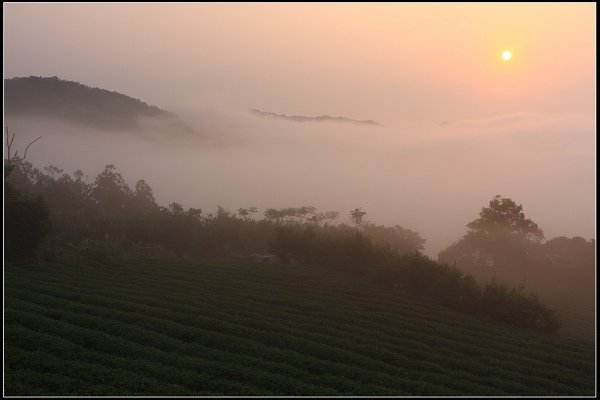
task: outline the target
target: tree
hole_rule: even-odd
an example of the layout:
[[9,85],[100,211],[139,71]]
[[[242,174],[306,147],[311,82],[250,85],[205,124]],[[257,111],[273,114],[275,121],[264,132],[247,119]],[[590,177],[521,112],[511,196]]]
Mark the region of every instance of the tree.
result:
[[114,165],[110,164],[105,166],[105,170],[96,177],[91,190],[91,197],[100,211],[96,218],[92,223],[97,237],[106,239],[110,238],[121,237],[124,235],[125,217],[130,215],[132,203],[132,194],[122,175],[117,172]]
[[256,213],[258,210],[258,208],[254,206],[247,208],[240,208],[238,209],[238,213],[242,218],[243,220],[247,221],[250,219],[251,215]]
[[29,147],[34,143],[41,138],[41,136],[37,138],[28,144],[25,149],[22,157],[19,156],[17,151],[12,152],[12,147],[15,137],[15,133],[13,132],[12,136],[10,135],[7,126],[6,131],[7,157],[4,161],[4,177],[7,178],[14,169],[16,165],[25,160]]
[[51,229],[48,209],[41,196],[32,196],[17,190],[6,180],[16,167],[21,166],[27,155],[27,151],[32,144],[42,137],[39,137],[30,143],[25,149],[23,156],[19,156],[17,150],[13,153],[12,149],[15,133],[10,136],[6,127],[7,158],[4,159],[4,175],[5,179],[4,186],[5,191],[4,206],[5,215],[4,222],[5,244],[6,258],[9,259],[33,256],[40,245]]
[[265,210],[264,215],[266,220],[280,222],[281,220],[284,216],[282,212],[281,211],[274,208],[269,208]]
[[298,220],[307,222],[310,218],[309,215],[314,215],[317,211],[316,207],[310,206],[304,206],[296,209],[296,216],[300,219]]
[[188,207],[187,214],[188,216],[193,218],[196,220],[201,221],[202,217],[202,210],[198,208],[196,208],[190,207],[189,209]]
[[581,237],[568,238],[563,236],[559,236],[552,239],[540,246],[540,257],[543,262],[554,267],[563,268],[571,270],[579,270],[589,273],[594,271],[595,261],[595,245],[594,240],[588,241]]
[[361,225],[363,222],[363,218],[365,214],[366,216],[366,212],[362,211],[361,208],[356,208],[350,211],[350,212],[353,223],[357,225]]
[[122,175],[117,172],[113,164],[105,165],[105,170],[96,177],[91,193],[94,199],[106,214],[117,215],[122,215],[130,204],[129,203],[131,192]]
[[232,214],[231,211],[219,205],[217,207],[216,219],[225,219],[232,218]]
[[184,209],[182,205],[180,203],[176,202],[173,202],[169,204],[168,207],[171,212],[171,214],[175,216],[184,215]]
[[522,205],[518,205],[511,199],[497,195],[490,202],[488,207],[483,207],[479,214],[479,218],[467,224],[469,230],[467,234],[457,242],[441,252],[438,257],[440,261],[452,264],[457,264],[469,270],[488,267],[520,267],[530,261],[535,250],[540,244],[544,237],[543,232],[531,219],[525,217]]
[[48,209],[40,195],[33,197],[20,192],[14,189],[11,184],[5,183],[5,216],[4,226],[6,259],[12,259],[33,256],[40,245],[49,232],[51,228]]
[[508,234],[517,239],[526,242],[534,242],[538,243],[545,238],[541,229],[531,219],[525,218],[522,205],[517,205],[511,198],[503,198],[497,194],[490,202],[488,207],[484,207],[480,213],[480,218],[466,225],[471,231],[491,236],[495,236]]
[[377,225],[371,222],[363,222],[361,226],[363,233],[375,243],[384,246],[386,245],[400,254],[413,253],[424,249],[425,240],[416,232],[398,225],[392,227],[388,227],[381,225]]
[[152,189],[148,183],[143,179],[139,179],[135,186],[135,189],[133,193],[133,204],[136,209],[142,212],[146,212],[156,210],[158,207],[155,200]]
[[335,211],[328,211],[326,212],[314,212],[311,216],[306,219],[306,221],[310,223],[319,224],[323,222],[324,221],[330,220],[332,221],[336,220],[339,216],[339,212]]

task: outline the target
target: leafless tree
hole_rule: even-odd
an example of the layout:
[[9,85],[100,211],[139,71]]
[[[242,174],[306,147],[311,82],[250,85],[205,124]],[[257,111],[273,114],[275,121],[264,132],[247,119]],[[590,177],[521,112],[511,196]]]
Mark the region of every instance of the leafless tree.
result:
[[4,176],[6,178],[10,174],[17,164],[25,159],[28,150],[31,145],[41,138],[40,136],[28,144],[24,151],[24,153],[22,157],[19,156],[17,151],[12,152],[12,147],[15,136],[15,133],[13,132],[11,137],[7,126],[6,131],[7,159],[6,157],[5,161]]

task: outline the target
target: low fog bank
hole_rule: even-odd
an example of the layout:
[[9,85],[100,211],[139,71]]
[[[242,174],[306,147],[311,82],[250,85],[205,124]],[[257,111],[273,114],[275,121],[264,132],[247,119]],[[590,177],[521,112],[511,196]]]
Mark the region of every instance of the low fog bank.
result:
[[526,112],[483,119],[407,124],[383,121],[384,126],[370,127],[316,120],[300,124],[284,120],[262,118],[243,110],[207,108],[199,110],[173,110],[191,127],[188,131],[149,119],[140,122],[143,132],[107,131],[42,119],[7,118],[4,125],[16,134],[14,148],[21,150],[34,138],[42,136],[29,150],[27,159],[39,168],[53,164],[69,173],[81,168],[91,181],[108,164],[114,164],[130,186],[142,177],[149,183],[159,204],[178,201],[185,207],[197,207],[213,213],[219,205],[234,211],[241,207],[257,206],[261,212],[268,208],[311,205],[323,210],[338,210],[343,221],[350,221],[349,210],[360,207],[367,212],[365,219],[381,224],[402,226],[420,233],[425,240],[426,253],[435,258],[440,251],[460,238],[466,231],[466,226],[497,193],[523,204],[525,214],[542,228],[547,239],[560,235],[595,238],[595,133],[586,127],[594,126],[582,116],[573,114],[551,116]]

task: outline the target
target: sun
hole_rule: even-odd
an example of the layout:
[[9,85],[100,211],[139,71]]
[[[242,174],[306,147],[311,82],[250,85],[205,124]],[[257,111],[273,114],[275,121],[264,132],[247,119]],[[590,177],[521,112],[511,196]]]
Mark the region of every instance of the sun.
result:
[[506,51],[503,51],[502,56],[501,56],[504,61],[508,61],[511,60],[512,56],[512,52],[508,50],[504,50]]

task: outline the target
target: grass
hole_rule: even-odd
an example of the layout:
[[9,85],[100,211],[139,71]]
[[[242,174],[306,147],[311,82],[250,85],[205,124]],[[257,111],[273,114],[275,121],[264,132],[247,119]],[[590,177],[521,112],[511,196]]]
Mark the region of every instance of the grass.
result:
[[197,262],[182,259],[138,257],[108,265],[5,265],[5,395],[398,395],[595,395],[595,354],[593,345],[564,337],[540,334],[458,314],[422,299],[383,291],[333,271],[312,268],[211,261]]

